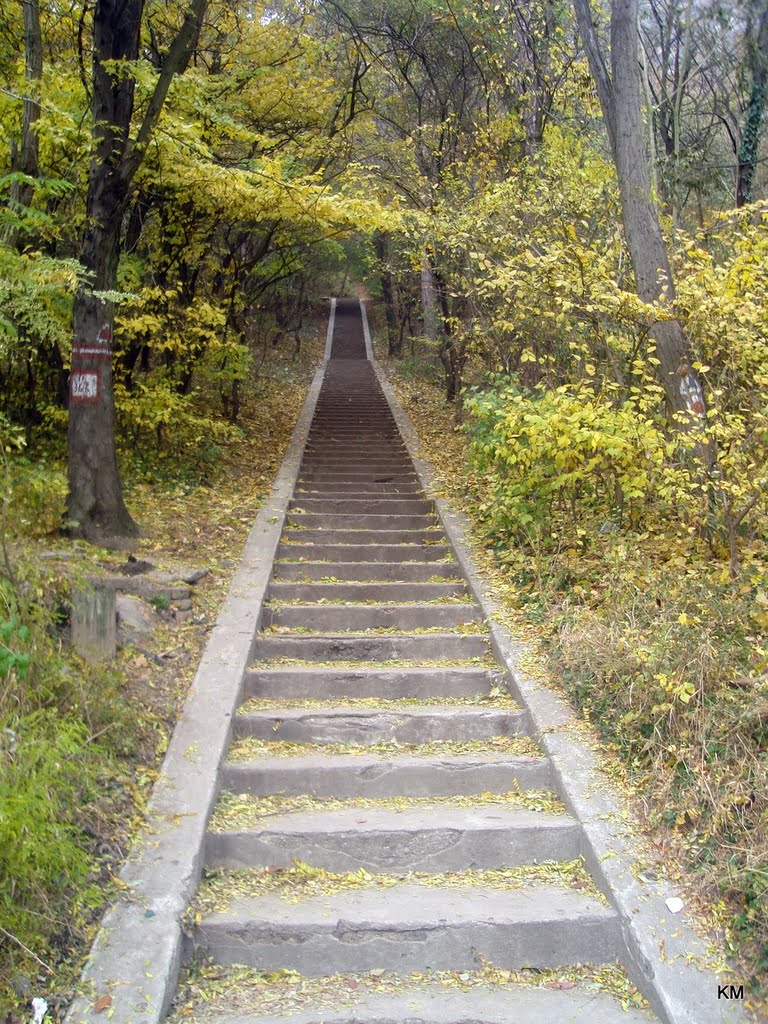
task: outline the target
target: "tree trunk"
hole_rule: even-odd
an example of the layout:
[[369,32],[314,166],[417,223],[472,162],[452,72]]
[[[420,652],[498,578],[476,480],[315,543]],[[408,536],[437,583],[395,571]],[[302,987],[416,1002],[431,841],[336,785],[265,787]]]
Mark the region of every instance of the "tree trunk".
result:
[[[43,53],[38,0],[23,0],[25,52],[25,74],[28,85],[28,95],[24,97],[21,147],[20,154],[13,145],[11,157],[11,168],[33,178],[37,178],[39,173],[39,142],[35,126],[40,114],[40,108],[35,95],[43,71]],[[11,186],[11,199],[12,207],[29,206],[35,187],[29,183],[13,182]],[[14,229],[9,240],[12,246],[17,245],[19,234],[18,229]]]
[[388,249],[386,236],[378,232],[374,239],[374,246],[379,263],[379,274],[384,302],[387,327],[388,347],[389,356],[400,356],[402,347],[402,333],[398,334],[398,320],[395,305],[392,275],[387,261],[388,257]]
[[[651,197],[649,168],[641,114],[640,66],[638,56],[638,0],[611,0],[611,73],[609,77],[597,37],[588,0],[574,0],[581,35],[604,115],[618,176],[624,230],[633,265],[638,295],[645,301],[663,306],[669,305],[675,296],[674,282],[656,208]],[[672,411],[703,416],[706,411],[701,383],[694,369],[687,336],[678,320],[659,320],[652,326],[651,335],[656,344],[660,378]]]
[[117,464],[112,369],[113,303],[109,295],[116,288],[121,224],[130,196],[131,185],[145,153],[175,75],[184,71],[190,59],[208,0],[193,0],[165,58],[154,90],[149,99],[135,141],[129,137],[134,103],[134,78],[129,74],[111,71],[109,62],[137,60],[143,11],[143,0],[96,0],[93,26],[93,156],[89,175],[86,227],[83,240],[82,262],[89,275],[88,283],[79,289],[75,299],[73,352],[70,392],[68,442],[69,446],[67,519],[71,534],[102,545],[118,544],[120,538],[133,536],[139,531],[125,506]]
[[422,262],[421,273],[421,298],[424,336],[431,341],[435,341],[437,337],[438,320],[439,316],[437,305],[437,297],[433,272],[428,258],[425,256]]
[[740,145],[738,155],[738,165],[736,195],[736,206],[741,207],[753,201],[753,188],[755,171],[757,166],[761,127],[768,95],[768,7],[762,15],[757,35],[752,48],[752,85],[742,128]]

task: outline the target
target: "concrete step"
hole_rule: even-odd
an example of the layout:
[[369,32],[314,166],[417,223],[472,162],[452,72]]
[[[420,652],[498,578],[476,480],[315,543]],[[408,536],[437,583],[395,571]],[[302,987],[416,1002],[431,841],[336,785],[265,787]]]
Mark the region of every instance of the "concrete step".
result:
[[315,528],[294,523],[293,516],[288,521],[282,539],[285,543],[298,542],[316,544],[320,543],[331,544],[353,543],[358,544],[419,544],[445,542],[445,534],[441,527],[432,527],[425,529],[381,529],[371,530],[355,528],[351,529]]
[[307,604],[264,609],[262,628],[276,627],[301,628],[323,631],[352,631],[379,628],[394,628],[404,630],[435,627],[448,628],[482,620],[479,609],[476,604],[454,604],[350,605]]
[[295,743],[344,743],[369,744],[394,741],[403,744],[428,743],[441,740],[457,740],[466,741],[526,734],[527,718],[520,710],[500,710],[484,707],[450,707],[411,705],[396,711],[354,708],[347,706],[311,710],[288,708],[272,708],[235,715],[233,726],[235,738],[249,736],[265,740],[282,740]]
[[308,560],[303,562],[275,562],[273,577],[276,580],[316,580],[333,579],[345,581],[368,581],[405,582],[428,581],[436,577],[443,579],[464,579],[456,562],[391,562],[371,561],[349,562],[315,561]]
[[299,483],[293,496],[305,495],[309,497],[315,495],[322,497],[352,497],[369,498],[373,496],[383,500],[387,500],[403,498],[420,498],[424,496],[423,492],[417,485],[386,483],[345,481],[333,483],[308,485]]
[[561,991],[556,980],[549,982],[553,987],[523,987],[512,983],[494,987],[473,983],[465,989],[443,987],[439,985],[417,987],[411,978],[387,976],[394,991],[376,992],[377,981],[368,988],[365,976],[335,977],[327,988],[337,994],[332,1006],[306,999],[298,1006],[295,998],[289,1015],[263,1016],[256,1010],[233,1010],[229,996],[208,995],[198,1008],[184,1009],[183,1017],[173,1017],[169,1024],[210,1024],[213,1020],[221,1024],[585,1024],[652,1024],[658,1020],[648,1011],[624,1007],[618,998],[587,983]]
[[311,468],[299,471],[298,484],[315,481],[330,482],[343,482],[352,483],[356,482],[373,483],[408,483],[417,487],[421,484],[414,470],[406,470],[395,472],[383,472],[372,469],[344,470],[315,469]]
[[487,657],[489,649],[488,636],[479,634],[430,633],[409,635],[386,634],[357,636],[335,635],[257,635],[253,653],[257,659],[293,658],[305,661],[357,661],[380,662],[400,660],[464,660]]
[[363,582],[335,583],[298,583],[273,581],[269,588],[269,598],[278,601],[300,601],[308,603],[318,603],[324,601],[344,601],[352,604],[371,600],[381,602],[413,600],[426,601],[460,596],[467,593],[467,584],[460,579],[451,582],[437,583],[418,582],[404,583],[367,583]]
[[380,504],[378,513],[353,512],[349,513],[333,512],[324,513],[298,509],[288,512],[287,524],[310,528],[336,530],[365,530],[398,531],[408,529],[424,529],[437,528],[439,524],[434,511],[414,514],[382,513]]
[[213,868],[291,867],[294,859],[328,871],[345,872],[363,869],[373,873],[417,871],[432,872],[506,868],[546,861],[572,861],[581,855],[580,831],[574,819],[565,814],[554,814],[492,805],[471,810],[437,804],[400,810],[371,807],[284,814],[267,820],[255,829],[208,833],[206,840],[206,865]]
[[357,499],[353,498],[331,499],[325,498],[317,499],[313,498],[293,499],[288,506],[289,512],[355,514],[367,515],[372,514],[379,515],[384,505],[386,513],[394,516],[420,514],[434,515],[435,506],[433,501],[424,499],[403,499],[392,497],[385,501],[378,498]]
[[225,762],[221,771],[222,787],[232,792],[265,795],[280,793],[286,795],[309,794],[319,798],[331,797],[345,799],[355,797],[375,798],[402,796],[426,797],[508,792],[516,788],[541,790],[551,788],[550,762],[544,757],[517,756],[489,751],[475,754],[433,756],[357,754],[317,754],[259,757],[249,761]]
[[313,545],[281,542],[277,547],[277,560],[287,559],[313,561],[345,562],[382,562],[411,561],[436,563],[453,554],[446,545],[424,545],[324,544]]
[[384,890],[355,890],[333,896],[318,896],[291,903],[274,894],[236,898],[227,910],[208,914],[197,929],[196,940],[218,963],[257,966],[262,970],[295,969],[310,977],[348,971],[393,970],[401,972],[432,970],[471,970],[485,960],[507,969],[613,962],[620,943],[619,923],[615,913],[592,895],[540,885],[509,891],[478,887],[443,888],[404,884]]
[[435,697],[469,697],[479,693],[487,693],[500,680],[491,669],[472,666],[376,668],[362,666],[358,669],[304,666],[300,665],[264,669],[254,668],[246,672],[244,679],[245,696],[287,700],[304,698],[325,699],[350,698],[429,699]]
[[361,500],[374,498],[381,502],[404,499],[409,500],[419,499],[423,497],[423,492],[416,488],[395,486],[391,484],[357,484],[353,482],[344,484],[314,485],[312,487],[298,486],[294,492],[294,496],[298,502],[303,498],[328,498],[333,499],[356,498]]
[[401,467],[405,469],[412,469],[413,464],[408,454],[395,452],[387,453],[379,453],[369,452],[364,454],[353,456],[346,454],[317,454],[305,453],[302,459],[302,466],[329,467],[337,466],[342,469],[358,467],[366,469],[370,467]]

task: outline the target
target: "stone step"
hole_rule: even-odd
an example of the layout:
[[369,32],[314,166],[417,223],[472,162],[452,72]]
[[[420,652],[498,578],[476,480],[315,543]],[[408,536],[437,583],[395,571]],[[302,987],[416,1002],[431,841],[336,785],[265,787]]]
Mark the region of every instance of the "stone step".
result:
[[424,582],[398,583],[367,583],[363,582],[333,583],[300,583],[273,581],[269,587],[269,597],[277,601],[300,601],[308,603],[316,603],[324,601],[344,601],[352,604],[371,600],[381,602],[413,600],[426,601],[460,596],[467,593],[467,584],[462,580],[458,579],[451,582],[432,583]]
[[445,541],[445,534],[441,527],[432,527],[425,529],[381,529],[371,530],[355,528],[351,529],[315,528],[294,523],[293,516],[286,524],[286,529],[282,537],[283,543],[340,544],[348,543],[361,544],[425,544]]
[[352,482],[344,484],[332,483],[328,485],[298,486],[294,492],[294,496],[299,502],[302,497],[309,498],[315,497],[332,499],[341,498],[375,499],[382,502],[386,502],[403,498],[408,500],[419,499],[423,497],[423,492],[418,489],[409,487],[396,487],[390,484],[361,484]]
[[502,673],[486,668],[471,666],[384,668],[361,667],[357,669],[307,666],[306,665],[259,669],[254,668],[246,672],[244,679],[245,696],[288,700],[295,699],[380,698],[421,700],[436,697],[470,697],[479,693],[486,693],[499,682]]
[[393,453],[378,454],[374,453],[362,454],[354,457],[341,454],[305,454],[302,459],[302,466],[319,468],[338,467],[343,470],[357,467],[365,469],[376,467],[401,467],[405,469],[412,469],[413,465],[410,458],[407,454]]
[[448,628],[482,620],[479,608],[476,604],[456,604],[348,605],[306,604],[264,609],[262,627],[305,628],[322,631],[352,631],[376,628],[394,628],[404,630],[435,627]]
[[[623,1006],[621,1001],[609,992],[596,990],[595,984],[582,984],[560,990],[556,979],[550,982],[552,987],[526,987],[513,984],[490,986],[474,983],[465,989],[437,985],[417,986],[406,976],[399,979],[387,974],[386,979],[392,982],[392,992],[377,992],[375,983],[369,989],[365,976],[335,977],[323,988],[337,995],[332,1004],[305,999],[297,1008],[297,998],[292,999],[290,1015],[260,1015],[256,1009],[233,1011],[230,997],[208,994],[198,1008],[185,1008],[183,1016],[172,1017],[169,1024],[249,1024],[585,1024],[652,1024],[658,1020],[649,1011]],[[534,974],[530,981],[536,985]]]
[[474,634],[429,633],[410,635],[385,634],[357,636],[335,635],[257,635],[253,653],[257,659],[293,658],[305,661],[358,661],[381,662],[401,660],[423,661],[428,660],[465,660],[486,657],[489,651],[489,640],[486,635]]
[[383,505],[388,515],[398,516],[403,514],[410,515],[419,513],[434,515],[435,506],[433,501],[425,499],[403,499],[392,497],[385,501],[378,498],[357,499],[353,498],[332,499],[324,498],[292,499],[288,507],[289,512],[356,514],[380,514]]
[[318,439],[305,446],[304,457],[321,457],[332,456],[344,458],[357,459],[375,458],[379,456],[396,456],[408,459],[409,455],[404,445],[393,440],[387,441],[350,442],[331,441],[322,442]]
[[286,524],[310,528],[336,530],[366,530],[397,531],[407,529],[424,529],[437,528],[439,524],[434,512],[428,512],[411,514],[354,512],[350,513],[332,512],[325,513],[296,509],[288,513]]
[[546,758],[483,752],[479,754],[428,756],[405,755],[387,756],[366,753],[344,754],[314,754],[283,756],[262,756],[248,761],[226,762],[221,769],[222,787],[232,792],[264,796],[277,793],[287,795],[308,794],[320,798],[432,797],[507,792],[514,789],[548,789],[551,784],[550,764]]
[[400,810],[372,807],[289,813],[270,818],[250,829],[207,833],[205,854],[206,864],[212,868],[292,867],[294,859],[332,872],[358,871],[361,867],[372,873],[417,871],[438,872],[508,868],[547,861],[572,861],[581,855],[580,829],[573,818],[565,814],[554,814],[495,805],[473,809],[421,805]]
[[234,736],[238,738],[248,736],[265,740],[280,740],[296,743],[342,743],[369,744],[392,741],[403,744],[428,743],[441,740],[471,741],[499,736],[523,735],[527,730],[527,718],[520,710],[500,710],[484,707],[451,707],[407,705],[397,710],[360,709],[347,706],[309,710],[289,708],[273,708],[236,714],[233,725]]
[[323,469],[309,469],[300,471],[298,478],[299,485],[309,482],[338,482],[353,483],[357,482],[372,483],[407,483],[417,487],[421,485],[415,471],[385,472],[368,469],[339,471]]
[[302,562],[277,562],[274,567],[273,578],[277,580],[314,580],[335,579],[347,582],[356,581],[365,582],[372,581],[383,582],[425,582],[434,578],[463,580],[463,576],[456,562],[393,562],[371,561],[350,562],[308,561]]
[[409,561],[438,563],[452,554],[451,549],[444,545],[388,545],[322,544],[312,545],[295,543],[289,544],[282,542],[277,546],[277,560],[285,559],[315,561],[344,562],[384,562]]
[[314,896],[293,904],[274,894],[235,898],[228,909],[207,914],[196,931],[195,941],[218,963],[257,966],[262,970],[295,969],[310,977],[348,971],[393,970],[403,973],[428,970],[470,970],[487,961],[509,970],[614,961],[621,941],[617,915],[594,896],[542,885],[507,891],[481,887],[433,887],[402,883],[386,890],[354,890],[331,896]]
[[401,484],[347,481],[308,485],[299,483],[293,496],[305,495],[309,497],[313,495],[332,498],[358,497],[363,498],[375,497],[381,500],[388,500],[404,498],[421,498],[425,495],[418,486],[407,483]]

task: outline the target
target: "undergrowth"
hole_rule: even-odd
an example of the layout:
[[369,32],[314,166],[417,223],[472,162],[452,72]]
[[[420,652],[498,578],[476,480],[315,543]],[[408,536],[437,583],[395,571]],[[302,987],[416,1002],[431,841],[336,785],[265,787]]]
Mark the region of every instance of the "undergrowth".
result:
[[446,496],[470,515],[479,544],[485,548],[494,583],[523,629],[545,655],[549,670],[622,760],[667,858],[682,863],[691,893],[705,905],[724,904],[732,953],[755,1006],[768,1006],[768,641],[768,565],[763,556],[760,522],[742,542],[740,575],[732,580],[727,551],[712,546],[666,513],[658,514],[652,493],[636,517],[610,517],[582,502],[549,505],[546,530],[534,521],[514,535],[496,522],[491,473],[468,461],[469,439],[437,387],[428,387],[410,371],[404,380],[393,367],[390,377],[416,428]]
[[210,571],[194,593],[195,619],[178,623],[160,608],[155,635],[144,639],[144,648],[122,647],[110,667],[86,665],[67,643],[71,582],[87,572],[116,571],[126,556],[68,540],[59,534],[66,494],[65,437],[55,422],[40,430],[29,448],[12,436],[4,469],[5,512],[2,529],[8,560],[0,549],[0,1021],[26,1019],[31,997],[45,997],[52,1024],[62,1018],[105,904],[117,890],[114,880],[143,820],[144,805],[210,629],[252,522],[280,465],[322,341],[312,337],[301,360],[288,366],[275,365],[243,389],[239,426],[214,437],[189,435],[163,445],[123,443],[119,454],[128,507],[146,533],[137,541],[136,556],[162,568],[167,564],[200,564]]

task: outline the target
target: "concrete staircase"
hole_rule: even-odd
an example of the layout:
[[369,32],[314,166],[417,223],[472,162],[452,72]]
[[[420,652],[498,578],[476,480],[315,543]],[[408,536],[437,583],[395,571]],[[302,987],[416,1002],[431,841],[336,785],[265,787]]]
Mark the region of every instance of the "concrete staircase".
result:
[[[176,1002],[177,1018],[263,1024],[284,1019],[303,1024],[320,1022],[546,1024],[589,1019],[592,1024],[615,1024],[654,1019],[584,980],[619,958],[619,917],[579,865],[580,829],[552,794],[550,764],[533,741],[526,713],[514,705],[504,686],[502,669],[491,660],[485,624],[410,461],[362,344],[358,305],[339,306],[333,349],[274,567],[269,599],[221,778],[221,799],[210,826],[205,853],[208,869],[193,917],[193,943],[217,964],[221,995]],[[294,1001],[288,1018],[258,998],[235,999],[224,981],[232,964],[329,980],[334,999]],[[510,976],[506,986],[476,980],[487,964]],[[462,972],[468,990],[437,983],[441,972]],[[363,979],[391,977],[402,979],[382,993]],[[558,983],[556,970],[569,968],[576,981]],[[340,883],[337,873],[356,873]],[[533,983],[519,984],[522,971]]]

